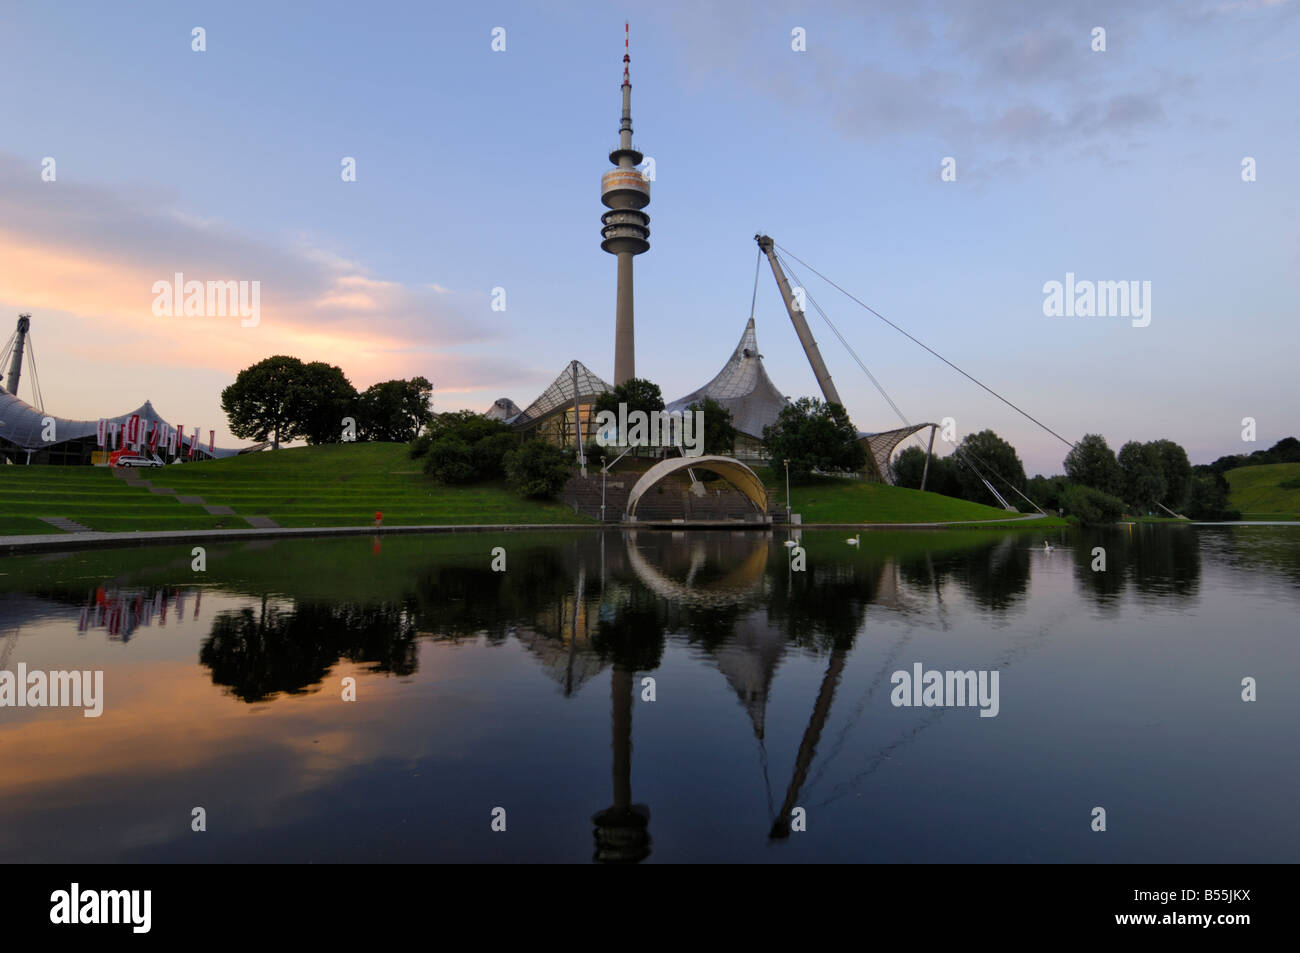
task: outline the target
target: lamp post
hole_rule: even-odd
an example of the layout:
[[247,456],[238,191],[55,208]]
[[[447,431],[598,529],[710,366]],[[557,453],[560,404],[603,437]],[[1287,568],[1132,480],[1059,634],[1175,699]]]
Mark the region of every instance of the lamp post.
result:
[[601,522],[605,522],[606,494],[606,477],[609,469],[625,456],[633,447],[629,446],[616,458],[612,461],[602,466],[602,492],[601,515]]
[[786,477],[787,493],[787,522],[791,522],[791,508],[790,499],[789,476],[789,461],[787,457],[784,461]]

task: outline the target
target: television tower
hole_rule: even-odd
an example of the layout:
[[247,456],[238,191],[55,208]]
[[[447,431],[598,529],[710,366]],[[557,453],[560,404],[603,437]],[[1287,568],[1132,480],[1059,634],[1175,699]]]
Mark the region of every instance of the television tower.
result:
[[635,357],[633,299],[633,257],[649,249],[649,216],[642,211],[650,201],[649,181],[636,167],[645,157],[633,147],[630,103],[631,87],[629,77],[628,26],[625,22],[625,49],[619,146],[608,155],[615,168],[602,176],[602,203],[610,210],[602,214],[602,249],[617,256],[617,292],[615,358],[613,384],[617,386],[635,376]]

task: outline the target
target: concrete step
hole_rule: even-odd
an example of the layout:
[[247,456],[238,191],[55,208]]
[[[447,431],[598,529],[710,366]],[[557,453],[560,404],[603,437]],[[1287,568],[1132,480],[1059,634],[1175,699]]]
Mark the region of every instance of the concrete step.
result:
[[85,533],[92,532],[91,528],[85,526],[72,520],[61,517],[38,517],[43,521],[61,530],[71,533]]

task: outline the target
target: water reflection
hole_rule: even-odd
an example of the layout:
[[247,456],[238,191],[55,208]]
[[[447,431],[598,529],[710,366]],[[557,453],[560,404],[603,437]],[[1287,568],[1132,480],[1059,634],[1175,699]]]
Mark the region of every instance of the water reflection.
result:
[[1089,594],[1097,608],[1110,615],[1121,612],[1122,597],[1131,590],[1143,596],[1193,596],[1199,591],[1201,577],[1200,530],[1193,527],[1143,524],[1127,524],[1122,526],[1093,528],[1081,531],[1073,550],[1074,575],[1082,590]]
[[227,688],[237,698],[248,703],[262,702],[280,693],[295,694],[320,683],[339,660],[365,663],[368,672],[408,675],[416,671],[416,626],[409,610],[391,605],[378,605],[302,603],[292,607],[275,604],[263,595],[259,611],[250,607],[219,613],[199,653],[199,662],[210,670],[213,683]]
[[[609,766],[607,796],[587,786],[563,810],[591,821],[588,856],[601,863],[641,863],[656,850],[649,800],[663,816],[666,799],[642,775],[634,791],[635,737],[645,738],[647,716],[636,714],[646,675],[662,674],[670,655],[717,671],[725,704],[742,708],[741,732],[758,748],[768,800],[755,840],[791,842],[794,808],[823,809],[858,790],[885,762],[945,716],[946,710],[916,712],[916,719],[862,717],[885,704],[890,670],[911,662],[917,639],[928,653],[961,651],[960,664],[1002,669],[1020,664],[1085,604],[1101,618],[1124,618],[1132,599],[1178,607],[1196,600],[1205,585],[1203,562],[1266,570],[1291,585],[1300,580],[1300,546],[1280,534],[1146,526],[1061,534],[1052,553],[1027,533],[870,533],[852,548],[836,533],[804,532],[807,571],[795,572],[782,538],[764,532],[700,533],[633,531],[446,541],[403,537],[386,538],[381,553],[366,539],[212,548],[207,586],[176,586],[178,561],[164,552],[119,572],[106,554],[89,555],[32,583],[37,563],[11,562],[19,571],[0,578],[0,602],[6,659],[20,630],[40,619],[63,618],[81,635],[96,632],[123,644],[146,627],[164,628],[170,619],[200,619],[199,604],[209,601],[195,655],[210,694],[228,710],[256,704],[289,711],[275,699],[317,694],[337,670],[440,683],[448,650],[458,644],[498,658],[468,683],[489,705],[463,717],[491,738],[509,737],[507,718],[526,711],[540,734],[527,736],[561,764],[565,740],[542,738],[559,709],[587,712],[593,698],[610,724],[599,745],[584,739],[581,759]],[[383,720],[408,717],[378,705],[369,709],[385,737],[412,744],[411,760],[447,758],[439,740],[418,742]],[[551,702],[518,701],[493,678],[529,665]],[[681,767],[665,767],[662,757],[640,765],[644,772],[691,772],[690,759],[728,754],[698,743]],[[812,794],[842,751],[855,761],[828,793]],[[509,571],[495,572],[488,554],[498,541],[508,548]],[[991,640],[989,630],[1014,627],[1003,641]],[[1105,571],[1094,569],[1097,549],[1105,550]],[[675,727],[693,742],[692,725]],[[926,733],[953,736],[967,727]],[[448,737],[465,727],[452,720]]]

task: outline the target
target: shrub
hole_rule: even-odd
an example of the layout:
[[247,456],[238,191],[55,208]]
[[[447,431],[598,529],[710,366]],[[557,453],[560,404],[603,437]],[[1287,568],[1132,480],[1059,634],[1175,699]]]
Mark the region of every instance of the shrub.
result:
[[1124,503],[1119,499],[1109,494],[1081,485],[1070,485],[1061,495],[1062,504],[1068,514],[1072,515],[1085,525],[1094,525],[1117,522],[1124,512]]
[[505,456],[520,445],[519,437],[511,433],[496,433],[482,439],[472,445],[471,454],[476,477],[480,480],[488,480],[500,478],[505,473]]
[[432,436],[427,432],[421,434],[412,441],[408,449],[408,454],[411,459],[418,459],[424,457],[428,452],[433,440]]
[[531,498],[553,498],[561,491],[573,472],[575,464],[569,451],[539,440],[530,440],[505,455],[505,471],[508,484],[520,495]]
[[441,437],[431,443],[425,459],[424,468],[425,473],[446,484],[462,484],[472,481],[475,476],[475,471],[472,450],[468,444],[456,437]]

